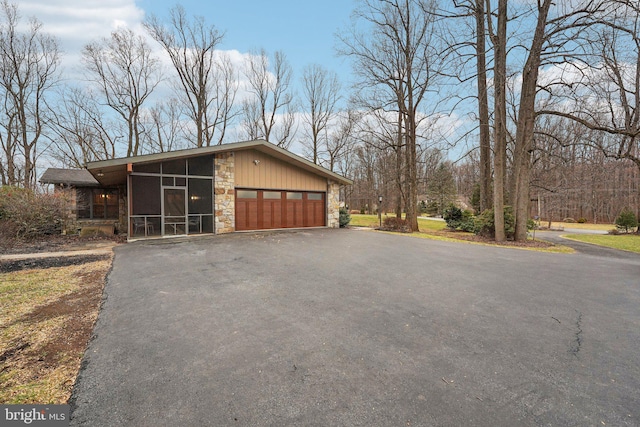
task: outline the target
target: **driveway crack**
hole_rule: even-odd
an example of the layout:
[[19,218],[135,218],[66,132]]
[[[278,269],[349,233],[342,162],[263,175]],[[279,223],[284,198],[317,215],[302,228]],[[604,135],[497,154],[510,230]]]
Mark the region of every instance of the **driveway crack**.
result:
[[571,345],[569,352],[573,354],[573,355],[577,357],[579,352],[581,348],[582,340],[582,313],[576,309],[577,314],[577,318],[575,324],[575,328],[574,339]]

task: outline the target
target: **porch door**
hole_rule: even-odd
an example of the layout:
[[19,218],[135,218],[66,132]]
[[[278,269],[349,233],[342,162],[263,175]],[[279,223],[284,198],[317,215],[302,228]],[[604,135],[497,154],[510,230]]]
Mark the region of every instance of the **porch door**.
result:
[[187,234],[186,225],[186,188],[165,188],[163,190],[163,235],[183,235]]

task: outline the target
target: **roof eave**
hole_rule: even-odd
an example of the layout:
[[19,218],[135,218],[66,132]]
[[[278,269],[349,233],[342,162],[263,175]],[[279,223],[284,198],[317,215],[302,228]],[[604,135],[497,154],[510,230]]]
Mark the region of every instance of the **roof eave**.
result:
[[263,140],[254,140],[213,146],[196,148],[124,158],[106,160],[86,163],[86,167],[99,182],[100,180],[98,174],[100,170],[119,168],[121,166],[125,166],[129,164],[135,164],[155,162],[172,159],[193,157],[203,155],[250,149],[254,149],[271,154],[276,153],[277,157],[298,165],[304,169],[311,171],[344,185],[352,185],[353,181],[338,174],[328,170],[282,148]]

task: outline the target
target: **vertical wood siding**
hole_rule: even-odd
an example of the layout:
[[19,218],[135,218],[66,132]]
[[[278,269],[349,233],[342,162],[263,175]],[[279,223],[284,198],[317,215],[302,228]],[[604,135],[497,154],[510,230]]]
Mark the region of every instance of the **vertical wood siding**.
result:
[[[234,152],[235,162],[235,186],[238,187],[267,189],[290,190],[322,191],[325,192],[327,188],[327,180],[310,172],[304,170],[255,150],[244,150]],[[254,160],[258,160],[258,164],[254,164]]]

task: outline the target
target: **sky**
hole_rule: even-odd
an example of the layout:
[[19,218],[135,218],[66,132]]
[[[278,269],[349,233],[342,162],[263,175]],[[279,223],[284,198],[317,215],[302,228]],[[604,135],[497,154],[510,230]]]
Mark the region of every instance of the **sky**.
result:
[[[346,106],[351,84],[351,65],[348,59],[336,54],[337,38],[336,34],[349,26],[351,13],[358,4],[358,0],[325,0],[321,2],[308,3],[300,0],[234,0],[230,1],[183,0],[178,3],[184,7],[188,17],[203,16],[207,24],[213,24],[225,35],[218,49],[229,52],[237,70],[241,69],[248,54],[263,49],[270,55],[279,50],[285,54],[293,69],[294,90],[301,96],[301,78],[305,67],[312,64],[319,64],[337,73],[343,88],[342,106]],[[171,0],[9,0],[17,3],[22,18],[36,17],[43,25],[42,30],[59,38],[63,54],[62,63],[63,77],[74,83],[86,80],[80,59],[83,47],[91,42],[106,38],[118,27],[125,26],[140,34],[147,34],[142,25],[148,15],[155,15],[165,22],[169,20],[169,12],[178,2]],[[443,136],[462,126],[457,115],[450,114],[442,117],[437,126],[442,129]],[[289,149],[297,154],[304,155],[306,150],[298,143],[302,136],[301,113],[299,109],[297,139]],[[169,59],[158,44],[149,38],[149,42],[167,66],[165,76],[173,72]],[[237,122],[235,128],[228,132],[226,142],[239,139],[243,135]],[[240,89],[236,101],[243,98],[243,77],[240,73]],[[163,97],[170,92],[168,88],[156,90],[156,96]]]
[[[337,72],[344,89],[343,103],[346,103],[352,67],[347,60],[336,55],[337,32],[349,25],[351,12],[356,5],[356,0],[325,0],[321,2],[308,3],[298,0],[234,0],[230,1],[182,0],[8,0],[17,4],[25,26],[28,18],[35,17],[43,24],[42,31],[53,35],[59,39],[62,52],[62,77],[72,83],[86,81],[86,75],[81,63],[82,48],[89,43],[108,37],[116,28],[125,26],[140,34],[147,34],[142,25],[148,15],[156,15],[161,21],[168,22],[170,9],[179,4],[184,8],[188,17],[202,16],[207,24],[212,24],[225,35],[217,49],[229,52],[237,71],[242,68],[248,54],[263,49],[271,55],[278,50],[284,52],[293,70],[293,89],[299,96],[302,85],[300,81],[305,67],[312,64],[320,64],[330,71]],[[173,69],[166,54],[156,42],[149,38],[149,43],[166,65],[165,75],[171,75]],[[235,127],[228,132],[228,138],[235,140],[242,137],[237,122]],[[171,89],[163,87],[156,89],[154,98],[168,96]],[[305,150],[295,140],[290,150],[303,155]],[[240,89],[236,101],[248,95],[242,91],[242,74],[240,74]],[[301,132],[298,124],[298,137]]]
[[[207,1],[198,0],[183,0],[178,3],[185,8],[188,16],[203,16],[207,23],[214,25],[226,35],[219,47],[223,50],[235,50],[242,54],[263,48],[270,54],[278,50],[284,51],[293,68],[295,80],[299,79],[305,66],[314,63],[318,63],[338,73],[345,82],[349,79],[350,66],[346,60],[335,55],[336,32],[348,25],[350,13],[355,6],[354,0],[326,0],[312,4],[296,0],[276,0],[268,2],[261,0]],[[161,0],[17,0],[20,12],[25,18],[34,16],[44,24],[43,30],[58,37],[65,55],[63,64],[68,73],[72,73],[77,65],[82,47],[90,42],[107,36],[118,26],[124,25],[136,31],[143,32],[141,24],[150,13],[166,19],[171,8],[179,2]]]

